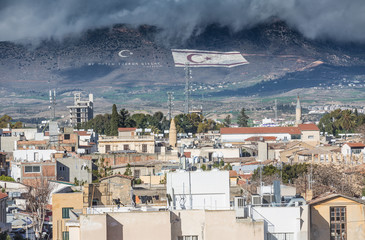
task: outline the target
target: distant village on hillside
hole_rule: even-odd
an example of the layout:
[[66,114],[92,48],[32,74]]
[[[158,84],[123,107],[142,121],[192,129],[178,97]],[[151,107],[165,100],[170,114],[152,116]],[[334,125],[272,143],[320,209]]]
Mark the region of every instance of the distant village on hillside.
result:
[[[0,221],[1,237],[9,236],[14,239],[88,240],[93,239],[172,239],[176,240],[231,239],[279,240],[284,239],[298,240],[321,239],[365,239],[364,214],[365,177],[365,116],[362,111],[339,107],[320,109],[326,112],[319,122],[305,122],[299,95],[296,100],[295,120],[265,118],[261,121],[252,121],[243,107],[235,120],[230,114],[222,121],[204,118],[204,111],[186,108],[184,113],[175,114],[170,100],[168,115],[158,112],[152,115],[140,113],[131,115],[126,109],[118,109],[114,104],[111,114],[95,115],[93,94],[83,99],[80,93],[75,93],[73,106],[67,106],[69,113],[67,124],[56,120],[57,112],[55,108],[54,93],[50,91],[50,119],[34,127],[26,127],[20,122],[14,122],[7,114],[0,118]],[[309,111],[320,110],[313,107]]]

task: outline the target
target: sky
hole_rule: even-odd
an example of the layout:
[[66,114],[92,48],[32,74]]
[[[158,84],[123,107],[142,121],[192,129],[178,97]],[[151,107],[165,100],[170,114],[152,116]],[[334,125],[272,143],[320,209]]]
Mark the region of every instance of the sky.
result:
[[87,30],[102,27],[108,27],[120,23],[136,26],[144,24],[153,25],[162,29],[161,33],[167,38],[185,40],[193,34],[198,34],[211,24],[216,24],[228,27],[233,31],[238,31],[249,28],[273,18],[278,18],[284,21],[291,27],[299,31],[307,38],[333,40],[343,42],[350,42],[365,43],[365,0],[223,0],[97,0],[0,0],[0,41],[14,41],[54,39],[61,39],[67,36],[80,34]]

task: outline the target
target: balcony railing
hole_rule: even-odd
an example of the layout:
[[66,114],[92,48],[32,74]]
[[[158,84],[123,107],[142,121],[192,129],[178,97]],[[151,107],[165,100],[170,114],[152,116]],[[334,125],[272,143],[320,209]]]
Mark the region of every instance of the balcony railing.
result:
[[99,141],[106,140],[120,140],[118,141],[127,140],[145,140],[143,139],[150,140],[154,140],[154,136],[148,135],[142,135],[140,136],[100,136]]

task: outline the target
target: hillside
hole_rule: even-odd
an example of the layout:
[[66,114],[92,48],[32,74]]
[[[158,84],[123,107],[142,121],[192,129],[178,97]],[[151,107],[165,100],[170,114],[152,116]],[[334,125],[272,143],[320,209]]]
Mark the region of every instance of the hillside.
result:
[[[197,99],[205,96],[223,102],[222,98],[231,97],[241,97],[250,98],[261,95],[272,96],[286,94],[301,88],[319,88],[352,84],[362,91],[365,79],[365,49],[364,45],[346,44],[307,39],[297,32],[289,28],[285,23],[276,20],[234,34],[226,28],[212,25],[199,35],[191,37],[187,42],[178,45],[161,41],[158,28],[148,26],[142,26],[136,29],[123,25],[116,25],[109,29],[100,29],[87,31],[81,37],[70,37],[61,41],[45,41],[36,46],[24,45],[0,41],[0,81],[2,97],[6,99],[0,109],[4,113],[17,103],[26,108],[30,106],[44,106],[47,102],[47,88],[56,88],[66,104],[73,100],[69,98],[72,91],[79,90],[94,93],[97,99],[108,105],[115,102],[121,104],[128,103],[161,108],[166,100],[165,91],[175,91],[177,101],[182,99],[182,90],[184,86],[184,72],[182,68],[174,68],[170,48],[182,48],[224,51],[239,50],[251,64],[230,69],[206,68],[193,69],[192,96]],[[118,52],[125,50],[126,57],[119,57]],[[148,99],[148,103],[142,102]]]

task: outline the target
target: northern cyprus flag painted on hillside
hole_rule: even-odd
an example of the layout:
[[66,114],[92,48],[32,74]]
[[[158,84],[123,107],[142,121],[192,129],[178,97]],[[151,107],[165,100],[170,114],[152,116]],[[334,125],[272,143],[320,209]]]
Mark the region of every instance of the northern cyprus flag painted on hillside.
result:
[[242,65],[250,63],[242,56],[241,52],[236,51],[230,52],[204,51],[198,50],[178,49],[171,49],[172,53],[175,64],[175,67],[184,67],[185,65],[189,65],[189,67],[228,67],[228,68]]

